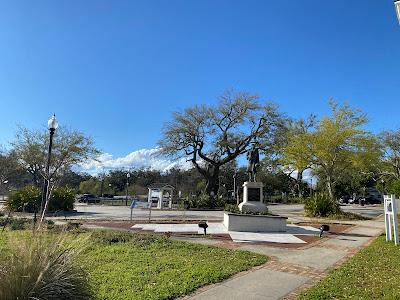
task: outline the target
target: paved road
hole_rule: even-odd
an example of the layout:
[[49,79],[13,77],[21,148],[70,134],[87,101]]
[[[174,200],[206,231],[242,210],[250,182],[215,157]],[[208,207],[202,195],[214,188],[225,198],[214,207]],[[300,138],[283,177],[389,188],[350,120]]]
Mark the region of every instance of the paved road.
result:
[[[348,212],[356,213],[364,216],[374,218],[382,214],[383,214],[383,206],[373,205],[360,206],[358,205],[342,205],[341,208],[343,211]],[[304,204],[295,204],[293,205],[272,205],[268,206],[269,210],[273,213],[285,216],[299,215],[303,215],[304,209]]]
[[[85,204],[76,204],[77,213],[68,213],[66,217],[80,219],[112,219],[121,220],[130,218],[130,207],[120,206],[89,205]],[[223,219],[223,211],[188,211],[166,210],[159,210],[153,209],[151,213],[151,219],[194,219],[217,220],[219,221]],[[299,204],[291,205],[269,205],[268,208],[272,213],[282,215],[282,216],[293,217],[303,215],[303,205]],[[341,207],[345,211],[356,213],[373,218],[383,213],[383,208],[378,206],[367,206],[361,207],[357,205],[347,205]],[[145,209],[133,209],[133,218],[137,220],[140,219],[147,219],[149,216],[149,210]]]

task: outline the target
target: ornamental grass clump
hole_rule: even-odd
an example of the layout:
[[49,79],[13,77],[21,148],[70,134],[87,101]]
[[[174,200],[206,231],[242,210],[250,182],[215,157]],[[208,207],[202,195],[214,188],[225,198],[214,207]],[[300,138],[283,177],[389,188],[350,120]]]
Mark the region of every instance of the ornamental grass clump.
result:
[[325,194],[316,194],[310,198],[306,201],[304,206],[305,216],[312,217],[327,217],[335,215],[339,215],[343,213],[342,212],[339,205],[336,200],[332,198]]
[[0,275],[0,299],[5,300],[31,300],[56,300],[73,299],[78,300],[91,299],[92,295],[86,275],[83,269],[78,266],[75,262],[77,256],[83,249],[82,238],[71,243],[65,235],[61,237],[57,238],[45,233],[39,233],[35,236],[19,235],[18,237],[11,235],[7,241],[7,252],[0,250],[1,254]]

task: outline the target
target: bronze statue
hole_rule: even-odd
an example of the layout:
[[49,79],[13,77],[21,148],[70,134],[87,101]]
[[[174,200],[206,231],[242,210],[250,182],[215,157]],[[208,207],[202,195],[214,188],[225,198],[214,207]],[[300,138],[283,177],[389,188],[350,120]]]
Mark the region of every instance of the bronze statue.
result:
[[256,177],[257,169],[259,162],[259,151],[257,147],[256,143],[253,143],[252,149],[251,149],[247,152],[247,156],[248,164],[247,170],[249,177],[249,181],[252,182],[256,182]]

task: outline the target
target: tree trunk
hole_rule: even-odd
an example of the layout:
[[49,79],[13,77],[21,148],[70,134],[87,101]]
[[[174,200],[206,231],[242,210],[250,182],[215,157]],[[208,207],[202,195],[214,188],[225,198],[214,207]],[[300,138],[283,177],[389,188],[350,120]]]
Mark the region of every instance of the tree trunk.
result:
[[298,170],[297,177],[296,182],[297,180],[298,196],[300,198],[304,197],[303,196],[302,184],[303,174],[304,170]]
[[214,198],[218,193],[219,187],[219,167],[214,167],[205,175],[206,183],[206,193],[212,197]]
[[329,197],[333,198],[333,191],[331,177],[329,176],[327,176],[326,181],[327,179],[326,185],[327,183],[327,189]]

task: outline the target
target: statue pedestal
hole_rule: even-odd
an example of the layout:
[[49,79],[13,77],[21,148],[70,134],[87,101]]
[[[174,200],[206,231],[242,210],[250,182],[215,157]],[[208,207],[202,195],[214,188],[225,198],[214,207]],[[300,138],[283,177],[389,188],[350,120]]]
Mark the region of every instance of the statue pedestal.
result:
[[267,207],[266,206],[263,202],[263,184],[260,182],[244,182],[243,187],[243,202],[239,204],[239,207],[240,211],[245,212],[253,212],[258,213],[263,212],[265,211]]

